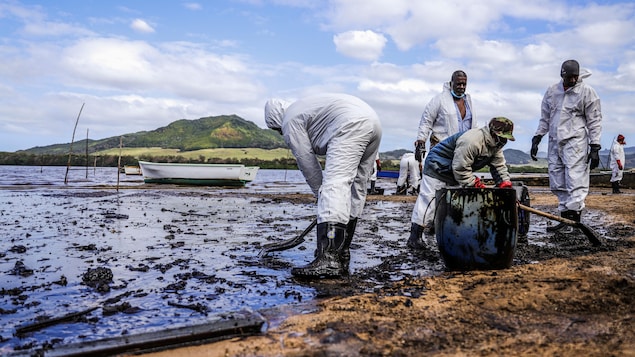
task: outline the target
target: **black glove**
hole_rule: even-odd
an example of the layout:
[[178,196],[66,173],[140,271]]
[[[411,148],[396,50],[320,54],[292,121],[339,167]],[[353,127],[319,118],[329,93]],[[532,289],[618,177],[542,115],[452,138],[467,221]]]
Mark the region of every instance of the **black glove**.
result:
[[587,162],[588,164],[590,161],[590,170],[592,170],[598,167],[600,159],[599,158],[599,152],[601,148],[602,147],[598,144],[591,144],[590,147],[590,151],[588,155]]
[[538,145],[540,144],[542,137],[541,135],[535,135],[532,139],[532,145],[530,153],[531,158],[535,161],[537,161],[537,157],[536,156],[538,152]]
[[415,159],[419,162],[421,163],[423,158],[425,155],[425,147],[423,143],[419,142],[420,143],[417,143],[415,151]]

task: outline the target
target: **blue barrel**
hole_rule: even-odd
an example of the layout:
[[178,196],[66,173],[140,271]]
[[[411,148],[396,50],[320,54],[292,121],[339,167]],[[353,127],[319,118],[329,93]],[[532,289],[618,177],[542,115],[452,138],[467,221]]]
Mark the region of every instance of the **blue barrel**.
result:
[[459,270],[463,271],[472,270],[504,269],[511,266],[517,241],[518,223],[518,215],[516,203],[517,193],[515,189],[488,188],[483,189],[471,188],[444,188],[436,191],[436,204],[435,227],[437,245],[446,266],[450,270]]

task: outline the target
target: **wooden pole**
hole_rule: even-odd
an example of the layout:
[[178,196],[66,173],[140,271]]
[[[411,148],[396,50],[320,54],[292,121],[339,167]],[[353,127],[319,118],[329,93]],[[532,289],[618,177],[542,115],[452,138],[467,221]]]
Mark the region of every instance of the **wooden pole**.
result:
[[73,132],[69,150],[69,154],[66,172],[64,182],[66,185],[68,182],[68,173],[71,165],[72,151],[73,143],[76,130],[79,120],[82,111],[85,103],[83,103],[81,107],[78,115],[76,121]]
[[85,178],[88,179],[88,171],[89,165],[88,158],[88,137],[89,129],[87,128],[86,140],[85,153],[85,165],[86,167]]
[[119,156],[118,160],[117,171],[117,181],[116,190],[118,193],[119,189],[119,183],[121,167],[121,163],[122,147],[122,136],[120,136]]

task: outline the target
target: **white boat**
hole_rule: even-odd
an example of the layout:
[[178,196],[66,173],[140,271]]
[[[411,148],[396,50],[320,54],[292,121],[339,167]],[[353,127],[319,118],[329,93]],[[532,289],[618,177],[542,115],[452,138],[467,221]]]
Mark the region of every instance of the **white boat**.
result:
[[124,173],[127,175],[140,175],[142,174],[140,166],[132,165],[124,165]]
[[143,161],[139,162],[145,183],[163,183],[189,185],[228,186],[243,186],[247,183],[255,179],[259,167],[251,166],[245,166],[241,164],[198,164],[176,163],[159,163]]

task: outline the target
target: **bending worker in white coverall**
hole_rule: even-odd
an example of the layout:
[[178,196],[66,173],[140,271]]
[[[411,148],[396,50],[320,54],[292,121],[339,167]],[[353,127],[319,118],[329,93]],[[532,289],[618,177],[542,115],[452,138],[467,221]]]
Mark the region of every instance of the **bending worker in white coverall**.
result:
[[625,161],[625,154],[624,147],[626,143],[625,138],[622,134],[619,134],[613,143],[611,148],[610,155],[610,163],[609,165],[612,171],[612,175],[610,181],[612,185],[612,193],[617,194],[623,193],[620,190],[620,184],[623,177],[623,173]]
[[397,195],[406,195],[409,191],[418,193],[419,186],[421,178],[421,163],[416,160],[414,153],[408,152],[403,154],[400,163],[400,169],[397,184]]
[[[560,215],[565,218],[580,222],[590,184],[590,171],[599,165],[599,156],[602,118],[600,100],[594,89],[581,80],[592,74],[587,70],[580,71],[579,63],[574,60],[566,60],[561,67],[561,81],[549,87],[543,97],[541,108],[541,118],[535,135],[532,139],[531,157],[535,160],[539,144],[543,136],[549,132],[548,153],[548,167],[551,192],[557,196]],[[553,226],[547,227],[547,231],[552,232],[560,231],[564,233],[571,233],[573,228],[563,223]]]
[[505,117],[497,117],[491,119],[487,127],[471,129],[465,132],[453,135],[440,142],[431,149],[426,158],[419,193],[412,213],[410,234],[407,244],[411,249],[420,250],[426,249],[425,239],[424,224],[433,226],[436,206],[430,202],[435,198],[436,191],[448,186],[457,186],[481,188],[485,188],[479,177],[474,174],[477,170],[489,165],[491,175],[497,187],[511,189],[512,185],[502,149],[508,140],[515,140],[513,133],[513,122]]
[[[336,277],[348,274],[350,258],[349,249],[357,222],[364,208],[367,192],[367,185],[380,144],[382,131],[379,119],[375,111],[366,103],[360,99],[346,94],[320,94],[303,98],[292,103],[276,99],[269,100],[265,107],[265,121],[268,127],[281,133],[296,158],[298,166],[312,190],[317,197],[317,247],[315,259],[309,265],[292,268],[292,275],[305,278]],[[323,172],[317,155],[325,155],[325,167]]]

